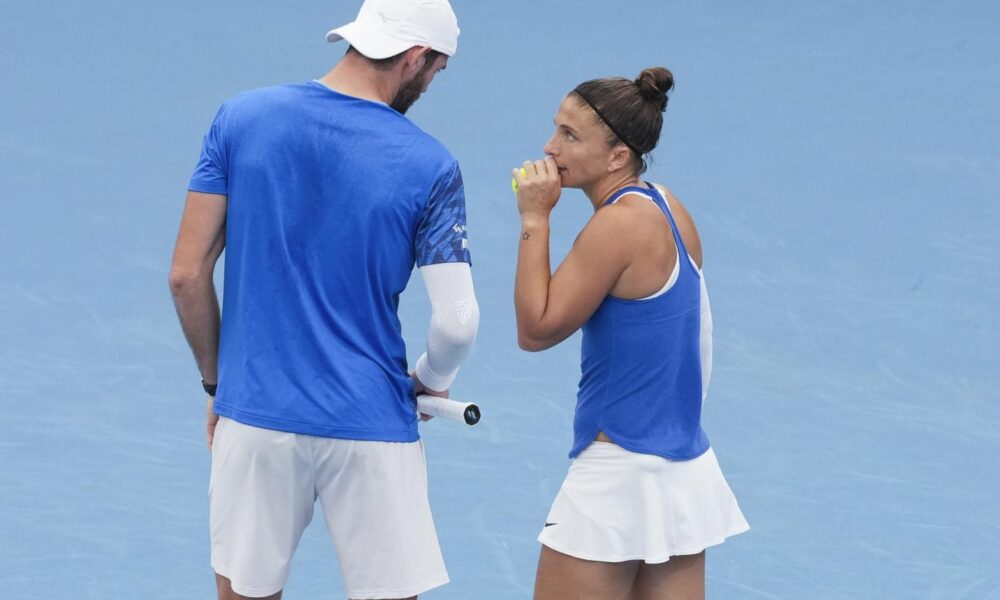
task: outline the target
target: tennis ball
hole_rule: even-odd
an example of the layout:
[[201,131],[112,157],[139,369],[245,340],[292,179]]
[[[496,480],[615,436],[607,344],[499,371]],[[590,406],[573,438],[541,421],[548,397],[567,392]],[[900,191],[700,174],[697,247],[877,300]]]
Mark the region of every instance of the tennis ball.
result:
[[[515,178],[512,178],[512,188],[515,194],[516,192],[517,194],[518,188],[517,181],[515,176]],[[526,176],[527,174],[526,170],[522,167],[520,170],[522,176]]]

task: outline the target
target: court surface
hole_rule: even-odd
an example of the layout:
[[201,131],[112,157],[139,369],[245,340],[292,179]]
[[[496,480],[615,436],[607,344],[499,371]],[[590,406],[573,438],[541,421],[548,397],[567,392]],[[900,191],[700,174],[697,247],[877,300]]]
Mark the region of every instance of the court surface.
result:
[[[529,598],[538,548],[535,538],[567,467],[580,337],[539,355],[517,350],[512,301],[518,220],[509,184],[510,168],[540,154],[562,95],[583,80],[666,65],[677,78],[650,178],[672,187],[699,224],[715,318],[715,367],[704,426],[753,530],[708,551],[710,599],[1000,599],[1000,377],[998,365],[1000,286],[1000,7],[989,2],[489,2],[454,0],[462,31],[458,55],[411,112],[412,119],[451,148],[465,172],[474,275],[483,319],[479,340],[452,393],[481,403],[484,421],[473,429],[437,420],[423,425],[434,512],[453,583],[423,596],[427,600]],[[245,89],[321,77],[346,48],[324,43],[326,29],[352,20],[359,2],[18,2],[0,0],[0,420],[0,596],[12,598],[207,598],[215,592],[208,560],[208,469],[199,378],[175,318],[166,274],[185,191],[205,131],[221,101]],[[318,518],[302,541],[287,589],[288,599],[344,597],[332,549]],[[589,214],[583,194],[568,190],[554,213],[554,261],[562,257]],[[414,278],[400,308],[412,362],[421,352],[429,311],[419,276]]]

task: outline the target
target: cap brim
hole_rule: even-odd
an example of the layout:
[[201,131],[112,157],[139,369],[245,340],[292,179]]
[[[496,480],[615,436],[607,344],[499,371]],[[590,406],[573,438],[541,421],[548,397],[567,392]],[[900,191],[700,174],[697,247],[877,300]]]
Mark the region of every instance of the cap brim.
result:
[[418,44],[397,40],[377,30],[356,21],[332,30],[326,34],[326,42],[336,42],[343,39],[366,57],[377,60],[391,57],[401,53]]

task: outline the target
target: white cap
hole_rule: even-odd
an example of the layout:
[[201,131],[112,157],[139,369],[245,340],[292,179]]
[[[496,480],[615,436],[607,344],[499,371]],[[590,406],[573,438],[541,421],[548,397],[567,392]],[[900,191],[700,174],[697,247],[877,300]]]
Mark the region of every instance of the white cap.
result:
[[448,0],[365,0],[355,21],[329,31],[326,36],[328,43],[345,39],[364,56],[373,59],[382,59],[397,55],[415,46],[426,46],[452,57],[457,49],[459,30],[456,17]]

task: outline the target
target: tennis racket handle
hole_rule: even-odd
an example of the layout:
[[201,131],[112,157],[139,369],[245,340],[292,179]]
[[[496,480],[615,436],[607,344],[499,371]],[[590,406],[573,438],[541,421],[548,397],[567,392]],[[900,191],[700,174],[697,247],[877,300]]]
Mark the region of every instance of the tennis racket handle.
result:
[[417,408],[420,413],[465,423],[469,425],[474,425],[479,422],[481,415],[479,408],[475,403],[462,402],[423,394],[417,396]]

